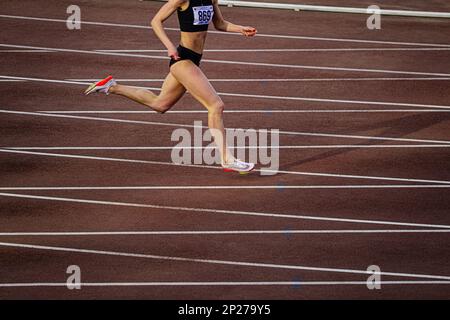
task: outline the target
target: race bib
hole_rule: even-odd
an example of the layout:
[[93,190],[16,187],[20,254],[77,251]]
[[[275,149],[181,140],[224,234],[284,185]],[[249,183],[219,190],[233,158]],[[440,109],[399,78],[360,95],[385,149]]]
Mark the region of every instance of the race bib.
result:
[[214,12],[213,6],[211,5],[209,6],[201,6],[193,7],[194,20],[193,25],[205,25],[209,24],[213,16]]

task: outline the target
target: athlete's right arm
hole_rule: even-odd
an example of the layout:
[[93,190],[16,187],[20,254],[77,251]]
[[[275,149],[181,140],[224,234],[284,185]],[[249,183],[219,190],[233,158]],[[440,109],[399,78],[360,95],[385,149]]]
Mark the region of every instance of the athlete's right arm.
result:
[[166,33],[163,26],[163,22],[169,18],[178,8],[182,4],[187,0],[170,0],[165,4],[164,4],[151,21],[151,25],[155,33],[160,40],[168,50],[168,56],[177,59],[179,59],[178,53],[176,47],[169,38]]

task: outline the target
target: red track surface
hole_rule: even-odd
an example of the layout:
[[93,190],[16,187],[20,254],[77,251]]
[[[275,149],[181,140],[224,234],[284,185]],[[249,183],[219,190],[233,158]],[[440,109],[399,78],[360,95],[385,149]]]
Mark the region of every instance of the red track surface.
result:
[[[388,17],[382,19],[382,31],[369,31],[364,16],[232,8],[222,8],[230,21],[256,26],[262,35],[253,39],[211,32],[207,49],[437,48],[413,43],[449,44],[441,50],[292,51],[264,52],[205,52],[205,59],[310,66],[306,68],[201,62],[209,79],[309,79],[286,82],[262,81],[235,82],[213,81],[218,92],[235,94],[222,96],[229,110],[301,110],[306,112],[225,113],[226,126],[245,128],[274,128],[308,135],[280,135],[280,146],[357,145],[361,147],[280,149],[281,174],[273,176],[223,174],[220,170],[83,158],[79,156],[170,162],[170,150],[20,150],[74,156],[70,158],[40,154],[11,153],[11,148],[52,147],[150,147],[173,146],[170,137],[175,127],[143,123],[114,122],[110,119],[193,125],[193,120],[206,120],[206,113],[65,114],[70,111],[146,111],[145,108],[118,97],[82,96],[84,85],[67,83],[67,79],[94,79],[111,73],[118,79],[162,79],[167,71],[167,60],[128,56],[96,55],[93,50],[163,49],[151,30],[123,25],[146,25],[162,3],[156,2],[118,1],[82,1],[82,21],[124,24],[120,26],[82,25],[82,31],[69,31],[63,22],[0,17],[1,43],[23,47],[1,47],[0,76],[59,80],[63,83],[36,81],[0,82],[1,106],[0,130],[0,209],[0,298],[70,298],[220,299],[449,298],[450,284],[413,284],[409,281],[448,281],[450,276],[449,232],[430,232],[450,228],[449,206],[450,106],[448,80],[392,80],[314,81],[310,79],[441,77],[450,73],[450,21]],[[292,285],[162,286],[84,287],[73,292],[64,287],[31,287],[32,283],[65,283],[69,264],[81,266],[83,283],[134,282],[313,282],[317,285]],[[65,20],[68,1],[5,1],[0,14]],[[3,235],[8,232],[202,231],[279,230],[282,234],[118,235]],[[231,186],[236,189],[170,190],[12,190],[11,187],[93,187],[97,186]],[[368,290],[364,284],[339,284],[335,281],[366,281],[368,275],[354,272],[375,264],[384,272],[427,275],[431,277],[382,276],[382,281],[404,281],[408,283],[383,284],[381,290]],[[423,233],[323,233],[332,230],[419,230]],[[188,94],[176,106],[173,111],[204,110]],[[4,52],[28,47],[81,50],[88,52]],[[171,258],[114,256],[111,252],[162,256]],[[58,111],[65,117],[46,117],[37,111]],[[321,230],[322,233],[291,234],[287,230]],[[433,1],[436,6],[410,9],[445,9],[444,1]],[[396,222],[400,224],[351,222],[343,219]],[[225,210],[221,212],[181,210],[181,207]],[[276,186],[271,189],[237,189],[242,186]],[[159,87],[161,82],[132,82],[137,85]],[[440,145],[436,147],[385,147],[393,145]],[[376,185],[380,188],[343,188],[352,185]],[[381,43],[335,40],[338,39],[377,40]],[[238,94],[267,95],[277,98],[245,97]],[[6,288],[4,284],[25,283],[24,287]],[[314,189],[310,186],[340,186],[332,189]],[[235,262],[266,264],[244,267]],[[316,112],[312,110],[348,110],[344,112]],[[180,261],[173,258],[204,259],[200,261]],[[17,244],[49,247],[19,248]],[[167,26],[177,27],[177,21],[171,18]],[[142,55],[165,56],[164,51]],[[409,185],[394,190],[387,185]],[[75,252],[70,249],[96,250],[92,252]],[[347,101],[313,101],[309,98]],[[304,189],[290,189],[286,186],[304,186]],[[383,138],[352,138],[347,135]],[[415,142],[407,139],[442,141]],[[413,226],[409,223],[441,226]],[[6,194],[26,195],[23,199]],[[169,32],[176,42],[177,32]],[[411,187],[430,184],[431,188]],[[10,112],[36,112],[27,115]],[[53,199],[34,199],[34,195]],[[427,73],[414,75],[404,71]],[[392,103],[421,104],[413,106]],[[386,181],[375,177],[391,177]]]

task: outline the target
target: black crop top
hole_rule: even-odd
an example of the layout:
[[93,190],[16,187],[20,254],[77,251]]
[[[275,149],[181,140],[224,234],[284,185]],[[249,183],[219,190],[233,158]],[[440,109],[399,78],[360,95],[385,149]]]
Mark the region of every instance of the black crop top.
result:
[[188,8],[182,11],[179,8],[177,12],[180,26],[180,30],[184,32],[190,32],[207,31],[209,23],[211,22],[213,17],[214,11],[212,3],[212,0],[189,0],[189,4]]

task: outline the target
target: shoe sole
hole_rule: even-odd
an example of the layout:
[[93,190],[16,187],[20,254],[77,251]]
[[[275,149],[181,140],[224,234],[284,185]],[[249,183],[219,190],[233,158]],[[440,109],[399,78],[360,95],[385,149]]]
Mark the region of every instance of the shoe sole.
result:
[[223,168],[223,171],[227,173],[237,172],[241,175],[245,175],[250,173],[251,172],[255,169],[255,166],[253,166],[252,169],[251,169],[247,171],[241,171],[227,168]]
[[95,83],[93,84],[92,84],[86,89],[84,93],[86,94],[84,95],[88,95],[94,92],[96,87],[97,87],[97,84]]

